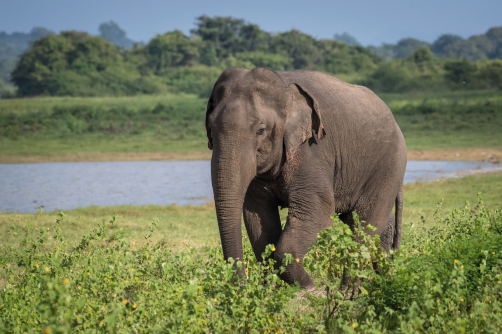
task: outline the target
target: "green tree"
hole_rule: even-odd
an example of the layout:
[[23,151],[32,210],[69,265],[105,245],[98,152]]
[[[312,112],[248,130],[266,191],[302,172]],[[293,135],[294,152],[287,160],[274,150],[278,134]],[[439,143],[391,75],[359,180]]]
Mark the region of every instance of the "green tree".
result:
[[485,35],[475,35],[470,37],[469,37],[468,41],[475,47],[482,56],[483,57],[477,58],[479,59],[486,58],[490,58],[490,56],[494,48],[494,45],[490,39]]
[[[3,42],[9,44],[12,52],[6,58],[14,59],[23,52],[30,47],[30,45],[32,42],[37,40],[48,35],[54,34],[53,32],[45,28],[39,27],[35,27],[28,33],[14,32],[10,34],[4,32],[0,32],[0,46]],[[5,58],[0,54],[0,58]]]
[[468,88],[471,83],[475,80],[475,76],[477,68],[474,63],[466,59],[460,60],[451,60],[445,63],[444,67],[445,71],[445,79],[450,85],[451,89]]
[[497,58],[502,59],[502,27],[493,27],[488,30],[485,34],[485,35],[491,42],[493,46],[492,50],[489,55],[489,58]]
[[395,58],[395,54],[394,45],[392,44],[388,44],[384,43],[380,46],[371,46],[373,45],[368,46],[368,49],[375,55],[380,58],[389,60]]
[[463,38],[459,36],[450,34],[442,34],[431,46],[431,50],[436,56],[441,57],[452,57],[453,55],[452,49],[455,44],[463,41]]
[[433,57],[433,54],[430,49],[426,46],[422,46],[418,48],[418,49],[408,56],[407,60],[409,60],[415,63],[416,64],[423,64],[432,61]]
[[282,54],[289,56],[292,60],[293,69],[315,69],[322,61],[322,54],[320,53],[315,39],[311,36],[294,29],[288,32],[278,34],[272,37],[271,44],[271,52]]
[[99,28],[100,34],[103,38],[120,47],[126,49],[132,48],[134,42],[128,38],[125,31],[119,27],[119,25],[113,21],[100,24]]
[[397,58],[402,58],[402,59],[406,58],[411,54],[423,46],[428,46],[428,43],[412,38],[404,38],[406,39],[401,39],[394,47],[394,57]]
[[498,59],[488,60],[481,63],[479,69],[479,76],[480,80],[487,82],[489,88],[495,88],[502,89],[502,60]]
[[235,19],[231,17],[215,17],[213,18],[203,15],[196,19],[196,29],[191,30],[192,34],[198,37],[203,41],[212,44],[215,52],[218,59],[224,59],[230,55],[241,51],[245,51],[243,48],[241,36],[241,31],[245,24],[244,20],[239,19]]
[[341,33],[343,34],[335,34],[334,36],[334,40],[345,43],[348,45],[352,46],[356,46],[360,45],[360,44],[355,37],[351,35],[346,32]]
[[47,36],[35,42],[32,48],[23,54],[12,73],[12,80],[18,88],[18,94],[22,96],[45,95],[70,95],[85,96],[108,95],[126,95],[138,93],[148,93],[159,91],[159,86],[153,81],[146,80],[141,77],[136,66],[131,63],[126,63],[118,47],[98,36],[90,36],[84,32],[68,31],[60,34]]
[[68,63],[67,54],[74,49],[73,43],[62,35],[50,35],[34,42],[33,47],[22,55],[16,66],[12,74],[12,81],[18,88],[18,93],[22,96],[29,96],[45,94],[49,92],[49,83],[53,75],[63,71],[68,67]]
[[376,63],[380,60],[367,49],[360,46],[350,46],[345,43],[338,42],[333,40],[321,40],[316,42],[318,51],[322,56],[318,69],[334,74],[346,74],[358,72],[359,73],[366,73],[370,72],[376,68]]
[[405,62],[401,60],[392,60],[381,63],[371,75],[369,75],[367,79],[362,82],[362,84],[378,92],[403,92],[413,89],[413,83],[412,81],[416,74],[410,66],[406,66]]
[[260,29],[258,25],[252,24],[246,24],[241,27],[240,34],[239,33],[242,43],[242,49],[246,51],[252,52],[259,51],[264,52],[268,52],[271,39],[271,35],[268,33]]
[[258,52],[245,52],[236,54],[236,60],[244,62],[248,62],[254,65],[254,67],[266,67],[274,70],[281,71],[293,68],[292,67],[292,59],[287,56],[283,54],[275,54],[256,51]]
[[164,74],[168,68],[179,66],[185,66],[193,64],[196,60],[198,56],[197,49],[190,39],[184,35],[181,31],[177,30],[161,35],[158,35],[148,43],[145,49],[147,56],[148,66],[153,70],[155,74],[160,75]]

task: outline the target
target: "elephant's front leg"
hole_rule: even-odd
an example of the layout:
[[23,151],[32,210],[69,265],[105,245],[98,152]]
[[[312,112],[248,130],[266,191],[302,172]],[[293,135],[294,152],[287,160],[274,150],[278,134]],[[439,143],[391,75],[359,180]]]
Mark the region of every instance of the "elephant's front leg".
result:
[[260,195],[252,185],[246,194],[243,212],[245,225],[253,250],[258,261],[262,261],[261,256],[268,244],[272,244],[277,246],[282,230],[277,202],[270,196],[263,196],[263,190]]
[[285,273],[281,276],[285,281],[291,283],[298,282],[302,288],[310,289],[314,288],[314,282],[303,266],[303,259],[308,249],[316,240],[318,233],[333,224],[330,217],[334,212],[334,207],[333,198],[329,196],[322,196],[314,195],[309,198],[303,198],[301,203],[291,206],[288,216],[286,225],[281,235],[275,254],[275,259],[280,264],[285,254],[290,253],[294,259],[293,263],[287,267]]

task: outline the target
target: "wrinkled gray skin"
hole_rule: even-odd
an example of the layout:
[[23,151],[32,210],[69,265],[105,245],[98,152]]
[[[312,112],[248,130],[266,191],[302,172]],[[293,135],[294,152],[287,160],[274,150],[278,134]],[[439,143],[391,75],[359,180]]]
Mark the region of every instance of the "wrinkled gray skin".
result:
[[[404,138],[389,109],[376,95],[367,88],[349,84],[326,74],[310,71],[275,72],[269,69],[257,68],[251,71],[241,68],[232,68],[224,71],[214,86],[207,108],[206,121],[209,148],[213,150],[211,163],[212,181],[218,222],[224,258],[243,259],[241,236],[241,215],[243,214],[246,228],[257,260],[268,244],[277,245],[273,256],[280,264],[286,252],[301,260],[288,266],[282,278],[289,283],[298,282],[302,287],[310,289],[315,284],[303,268],[302,261],[309,246],[314,243],[319,232],[332,225],[331,215],[339,213],[342,220],[350,226],[353,210],[363,220],[377,228],[374,233],[381,235],[381,244],[387,251],[391,248],[399,248],[402,210],[402,186],[406,163],[406,148]],[[281,228],[278,207],[288,207],[289,211],[285,228]],[[396,214],[391,213],[396,204]]]

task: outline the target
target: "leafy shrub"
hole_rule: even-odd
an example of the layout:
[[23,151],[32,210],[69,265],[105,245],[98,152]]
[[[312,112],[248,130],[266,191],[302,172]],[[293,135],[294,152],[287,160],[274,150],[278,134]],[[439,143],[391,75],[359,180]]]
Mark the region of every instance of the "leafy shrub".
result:
[[160,82],[150,77],[141,77],[140,73],[132,62],[127,62],[116,46],[100,37],[90,36],[85,33],[72,31],[67,31],[57,35],[50,35],[34,42],[33,47],[22,54],[12,74],[12,81],[16,84],[20,96],[48,95],[57,96],[92,96],[115,95],[132,95],[140,93],[157,93],[165,91],[165,86],[161,88]]
[[[365,224],[354,215],[355,225],[350,229],[335,217],[333,226],[319,234],[304,263],[319,284],[317,290],[308,293],[286,285],[277,276],[292,259],[290,255],[278,270],[270,256],[275,246],[268,245],[260,262],[256,261],[248,241],[244,240],[244,261],[224,263],[219,246],[176,253],[148,241],[158,223],[155,219],[142,247],[107,232],[116,223],[116,217],[100,224],[76,245],[68,245],[60,234],[65,225],[65,215],[61,213],[50,236],[50,230],[28,230],[22,245],[17,249],[2,249],[0,264],[3,270],[0,276],[0,332],[95,332],[268,332],[391,333],[498,332],[502,325],[502,218],[500,211],[489,211],[480,200],[473,209],[468,203],[463,209],[452,211],[444,218],[440,218],[441,201],[434,216],[436,226],[428,230],[421,227],[425,218],[418,223],[409,224],[402,250],[387,255],[379,246],[379,238],[365,233]],[[244,269],[245,276],[236,275],[237,268]],[[304,304],[299,312],[297,304]]]
[[[271,258],[272,246],[267,247],[260,265],[254,260],[234,263],[232,259],[227,263],[223,261],[220,248],[209,248],[203,255],[192,249],[184,252],[174,253],[157,245],[147,244],[141,248],[124,240],[112,240],[107,233],[108,228],[116,223],[114,217],[108,222],[104,222],[84,237],[78,245],[70,248],[59,234],[65,222],[65,215],[61,213],[52,238],[58,242],[55,247],[47,249],[43,246],[50,237],[48,231],[39,231],[34,237],[28,230],[23,251],[17,259],[18,269],[3,264],[8,276],[8,283],[1,288],[0,305],[4,311],[0,316],[0,328],[1,332],[38,331],[52,332],[83,331],[97,331],[116,332],[125,330],[135,332],[165,331],[170,332],[262,332],[267,330],[288,332],[297,328],[302,328],[304,321],[302,315],[296,315],[285,307],[291,298],[293,290],[285,285],[276,274],[285,268],[274,269],[275,263]],[[246,278],[236,275],[237,268],[245,268]],[[247,246],[245,258],[255,257],[252,250]],[[155,220],[150,231],[154,232]]]
[[445,63],[444,68],[446,72],[445,75],[446,80],[453,89],[466,89],[469,85],[473,85],[475,79],[475,75],[477,68],[476,64],[472,63],[465,59],[460,60],[451,60]]
[[[403,249],[392,255],[392,260],[378,248],[379,238],[370,237],[363,233],[357,221],[353,231],[336,219],[333,227],[321,233],[316,244],[311,247],[309,266],[319,277],[328,278],[326,284],[327,297],[313,299],[325,309],[323,318],[328,329],[333,332],[397,332],[416,333],[425,332],[442,333],[451,331],[458,332],[497,332],[502,325],[502,232],[502,216],[499,211],[491,212],[486,209],[481,199],[473,209],[468,203],[463,209],[452,211],[445,219],[440,219],[441,201],[435,215],[436,226],[428,230],[420,228],[420,224],[410,224]],[[344,270],[349,275],[344,284],[341,274]],[[375,273],[371,267],[379,268]]]
[[479,67],[479,80],[486,82],[486,87],[491,88],[497,88],[502,90],[502,60],[497,59],[495,60],[491,60],[482,62]]
[[200,95],[198,96],[208,98],[216,81],[222,72],[224,70],[218,67],[213,67],[201,65],[190,67],[185,67],[173,68],[168,71],[165,78],[167,85],[171,88],[173,92],[181,92]]

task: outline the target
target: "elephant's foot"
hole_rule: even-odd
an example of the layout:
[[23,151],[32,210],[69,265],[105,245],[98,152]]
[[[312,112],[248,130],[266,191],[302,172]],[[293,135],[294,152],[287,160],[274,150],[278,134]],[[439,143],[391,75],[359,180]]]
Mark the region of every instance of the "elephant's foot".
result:
[[291,264],[281,276],[283,280],[290,284],[298,283],[302,289],[307,289],[305,290],[310,291],[315,288],[315,284],[313,279],[310,276],[305,270],[302,265],[298,263],[293,263],[295,264]]

